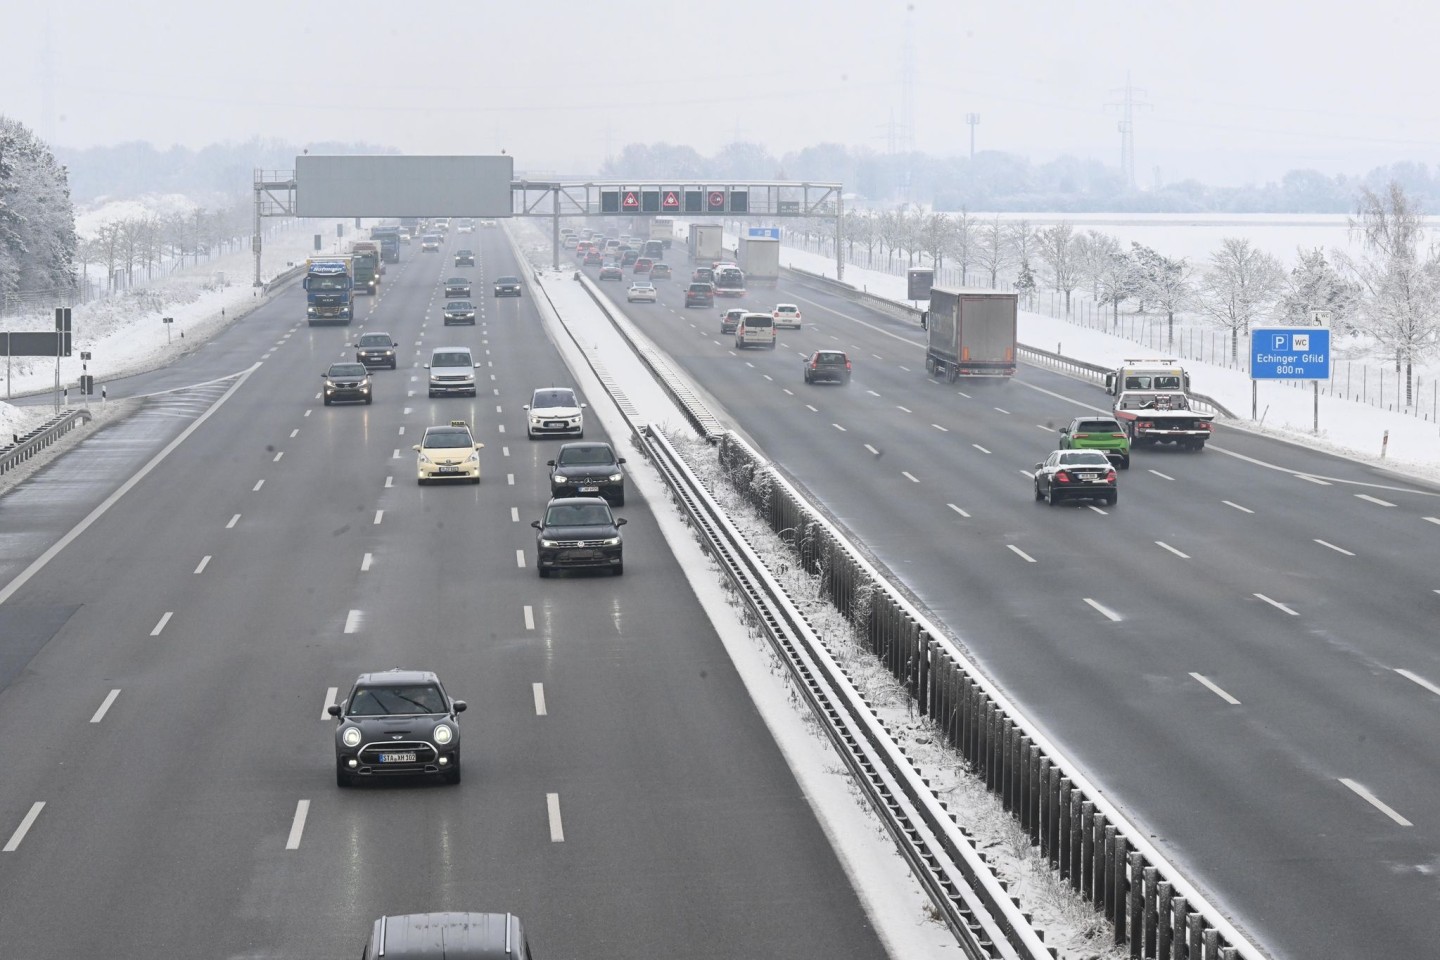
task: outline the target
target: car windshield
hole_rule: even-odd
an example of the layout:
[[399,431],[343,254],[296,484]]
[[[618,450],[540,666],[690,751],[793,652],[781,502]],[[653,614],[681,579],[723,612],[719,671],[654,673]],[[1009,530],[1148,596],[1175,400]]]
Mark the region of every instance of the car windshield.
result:
[[776,312],[783,313],[795,313],[799,312],[797,306],[786,304],[781,304],[776,306]]
[[440,689],[432,684],[411,684],[409,685],[371,686],[358,687],[352,694],[347,711],[349,716],[375,716],[429,714],[442,714],[447,712],[445,699]]
[[504,276],[497,278],[496,282],[500,284],[518,284],[518,278],[511,276]]
[[561,466],[607,464],[615,462],[614,453],[606,446],[583,447],[562,449],[556,463]]
[[360,338],[359,345],[363,347],[383,347],[392,345],[392,341],[388,334],[367,334]]
[[473,442],[469,433],[459,429],[428,430],[422,443],[423,448],[461,448],[473,446]]
[[447,303],[445,309],[450,310],[468,310],[473,309],[473,305],[467,301],[453,301]]
[[532,408],[575,407],[577,405],[573,391],[566,389],[550,389],[536,391],[533,397]]
[[469,282],[466,278],[452,278],[446,282],[448,285],[457,286],[468,286]]
[[356,363],[346,363],[342,364],[335,364],[330,367],[329,372],[329,377],[363,377],[367,374],[367,369],[364,365]]
[[432,366],[439,367],[452,367],[456,366],[469,367],[472,363],[470,354],[463,352],[446,352],[435,354],[432,359]]
[[1060,464],[1066,466],[1082,466],[1087,465],[1108,467],[1109,463],[1104,454],[1090,451],[1078,451],[1072,452],[1068,451],[1062,453],[1059,459]]
[[545,525],[555,527],[609,525],[612,520],[607,506],[602,503],[571,503],[553,505],[547,509]]
[[823,364],[842,364],[846,362],[846,356],[842,353],[817,353],[817,362]]

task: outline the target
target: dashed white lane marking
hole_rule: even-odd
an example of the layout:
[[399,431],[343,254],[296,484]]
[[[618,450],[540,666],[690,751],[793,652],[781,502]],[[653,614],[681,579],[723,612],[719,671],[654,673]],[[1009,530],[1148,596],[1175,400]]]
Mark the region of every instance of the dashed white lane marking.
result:
[[1395,672],[1403,676],[1434,694],[1440,697],[1440,687],[1426,679],[1406,669],[1397,668]]
[[252,492],[257,492],[262,489],[265,482],[264,478],[258,480],[252,488]]
[[1108,512],[1102,508],[1093,504],[1086,504],[1087,508],[1096,513],[1102,515],[1108,515]]
[[873,455],[879,456],[879,452],[876,448],[871,445],[867,443],[868,444],[864,444],[865,449]]
[[1175,480],[1172,476],[1163,473],[1153,469],[1149,469],[1148,472],[1162,479],[1169,480]]
[[1333,485],[1329,482],[1315,477],[1296,473],[1298,474],[1292,474],[1295,478],[1307,481],[1317,485]]
[[1440,525],[1440,517],[1429,516],[1425,516],[1423,519],[1428,522],[1435,524]]
[[45,801],[37,801],[31,807],[4,847],[2,852],[14,852],[19,846],[45,806]]
[[283,456],[284,451],[277,451],[272,461],[273,462],[278,462]]
[[1036,424],[1035,426],[1039,429],[1047,433],[1047,434],[1052,432],[1052,428],[1043,424]]
[[507,474],[507,485],[514,485],[515,481],[514,474]]
[[310,416],[313,411],[310,409],[306,409],[304,412],[303,416],[308,417]]
[[1025,477],[1033,479],[1034,475],[1031,471],[1020,469],[1019,472]]
[[150,633],[152,637],[160,635],[163,630],[173,616],[173,612],[168,611],[164,613]]
[[915,483],[921,482],[914,476],[907,471],[902,471],[902,475],[911,481]]
[[1090,598],[1085,598],[1084,602],[1106,617],[1113,622],[1118,622],[1123,619],[1120,615],[1094,600]]
[[818,408],[808,403],[804,405],[812,412],[818,413]]
[[384,486],[386,488],[393,488],[393,476],[387,476]]
[[231,529],[236,525],[241,517],[241,514],[238,513],[232,516],[232,517],[226,525],[226,529]]
[[526,630],[535,630],[535,622],[533,608],[531,605],[525,605],[523,608],[524,621]]
[[524,551],[523,549],[516,549],[516,555],[517,567],[522,568],[526,568],[526,561]]
[[753,362],[747,361],[746,360],[746,365],[749,367],[754,368],[754,366]]
[[293,439],[297,436],[299,431],[297,427],[291,431],[289,436]]
[[303,799],[298,801],[286,845],[286,850],[294,850],[299,848],[310,806],[310,800]]
[[330,719],[328,708],[335,703],[338,695],[338,687],[328,687],[324,701],[322,705],[321,720]]
[[544,690],[542,683],[537,682],[532,684],[533,698],[534,696],[535,711],[537,716],[547,716],[547,711]]
[[362,611],[356,609],[352,609],[348,611],[343,630],[344,634],[352,634],[357,632],[363,617]]
[[376,510],[373,523],[378,526],[382,521],[384,511],[385,510],[381,509]]
[[1394,507],[1395,504],[1367,494],[1355,494],[1357,498],[1385,507]]
[[1366,788],[1352,779],[1344,778],[1339,778],[1339,782],[1365,800],[1400,826],[1414,826],[1411,822],[1379,799]]
[[408,415],[413,412],[413,408],[406,406],[402,407],[402,411],[403,415]]
[[912,372],[911,369],[903,365],[899,365],[899,369],[905,372]]
[[1298,616],[1298,613],[1284,604],[1274,600],[1260,593],[1255,593],[1254,596],[1261,600],[1286,613],[1293,616]]
[[398,428],[398,436],[403,436],[405,433],[405,428],[403,425]]
[[399,448],[395,448],[392,453],[391,459],[400,459],[400,452]]
[[1009,549],[1028,563],[1033,563],[1037,562],[1034,558],[1029,555],[1019,547],[1013,544],[1007,544],[1007,548]]
[[1239,705],[1240,701],[1214,683],[1202,674],[1195,672],[1191,672],[1190,676],[1209,689],[1227,702],[1232,705]]
[[910,409],[900,405],[896,405],[896,409],[908,414],[914,412]]
[[845,428],[837,423],[832,423],[832,426],[836,429],[842,432],[848,432]]
[[505,433],[506,429],[504,424],[498,424],[498,433]]
[[550,836],[551,842],[564,842],[563,826],[561,816],[558,793],[547,793],[546,797]]
[[1162,541],[1155,541],[1156,545],[1182,559],[1190,559],[1189,555]]
[[212,555],[205,555],[192,573],[197,575],[203,573],[212,558]]
[[932,423],[931,426],[936,429],[942,432],[949,432],[947,428],[943,426],[938,424]]
[[89,722],[93,724],[100,723],[121,692],[119,688],[109,690],[109,692],[91,718]]
[[993,409],[998,412],[1002,414],[1009,415],[1009,411],[998,407],[994,407]]
[[790,396],[794,396],[794,393],[788,388],[782,388],[783,392]]
[[373,554],[367,551],[363,556],[361,566],[360,565],[361,572],[367,572],[370,570],[373,560]]
[[1254,511],[1231,501],[1223,500],[1222,503],[1242,512],[1253,515]]
[[517,507],[511,507],[511,516],[512,522],[519,522],[520,519],[518,509]]
[[497,404],[495,412],[500,415],[503,411],[502,406]]
[[866,392],[875,397],[880,397],[879,393],[873,390],[867,389]]
[[506,457],[510,457],[510,448],[507,446],[502,446],[502,456]]
[[1354,553],[1322,539],[1315,538],[1314,542],[1343,555],[1354,557]]
[[992,452],[984,447],[978,444],[971,444],[974,448],[985,454],[989,454]]
[[950,503],[946,506],[963,517],[969,518],[972,516],[967,512],[953,503]]
[[773,377],[767,374],[762,374],[762,375],[766,380],[774,382],[773,381]]
[[971,395],[957,390],[956,393],[960,396],[967,399],[972,399]]

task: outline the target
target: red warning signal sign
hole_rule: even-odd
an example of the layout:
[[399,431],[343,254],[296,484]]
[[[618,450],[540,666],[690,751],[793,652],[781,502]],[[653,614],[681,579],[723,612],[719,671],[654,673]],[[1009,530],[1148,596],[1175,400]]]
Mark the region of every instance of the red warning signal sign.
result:
[[627,191],[624,195],[621,207],[625,210],[639,210],[640,204],[638,194],[632,191]]
[[678,194],[674,191],[666,191],[662,199],[662,209],[667,210],[680,210],[680,200]]

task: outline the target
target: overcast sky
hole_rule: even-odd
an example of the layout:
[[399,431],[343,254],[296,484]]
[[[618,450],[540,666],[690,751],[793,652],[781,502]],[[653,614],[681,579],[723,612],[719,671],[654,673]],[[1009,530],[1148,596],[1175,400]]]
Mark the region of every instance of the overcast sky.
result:
[[763,143],[776,155],[828,140],[882,151],[903,138],[903,65],[908,23],[914,53],[914,145],[931,153],[968,153],[967,113],[978,113],[977,148],[1017,152],[1040,162],[1066,152],[1119,165],[1121,108],[1127,69],[1145,105],[1134,112],[1137,181],[1194,177],[1216,184],[1271,180],[1294,166],[1355,174],[1395,160],[1440,161],[1440,107],[1427,51],[1440,31],[1440,6],[1413,0],[1375,0],[1362,4],[1283,0],[1078,0],[1074,2],[897,0],[649,2],[443,0],[329,3],[253,0],[221,7],[209,0],[53,0],[16,2],[3,13],[4,55],[0,57],[0,110],[69,148],[138,140],[195,147],[257,135],[294,141],[368,141],[415,154],[511,153],[522,172],[585,173],[629,141],[686,143],[706,154],[736,138]]

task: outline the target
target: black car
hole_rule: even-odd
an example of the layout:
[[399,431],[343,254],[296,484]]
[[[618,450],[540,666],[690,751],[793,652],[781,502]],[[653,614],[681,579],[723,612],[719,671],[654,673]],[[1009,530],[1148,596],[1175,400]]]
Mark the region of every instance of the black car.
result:
[[456,252],[454,256],[454,266],[474,266],[476,262],[473,251],[467,249],[463,249]]
[[347,787],[366,777],[402,775],[438,775],[453,785],[461,780],[460,731],[456,717],[467,708],[464,701],[451,699],[434,672],[396,669],[359,675],[345,701],[328,707],[328,714],[338,719],[335,736],[337,786]]
[[471,283],[467,278],[455,277],[446,280],[444,286],[444,294],[446,298],[452,299],[467,298],[471,296]]
[[623,280],[623,270],[619,263],[614,261],[609,261],[600,269],[598,277],[601,280]]
[[729,308],[721,313],[721,321],[720,330],[721,334],[733,334],[741,317],[745,315],[748,311],[744,308]]
[[671,267],[668,263],[658,262],[652,265],[650,271],[650,276],[652,280],[663,279],[671,279],[672,275]]
[[607,502],[601,497],[570,497],[551,500],[546,509],[544,520],[531,521],[537,532],[537,567],[541,578],[547,578],[553,570],[589,567],[607,568],[616,576],[623,574],[623,538],[619,529],[627,520],[614,517]]
[[1056,450],[1049,454],[1044,462],[1034,465],[1034,500],[1045,500],[1052,506],[1064,499],[1082,499],[1101,500],[1113,506],[1118,502],[1118,490],[1116,484],[1116,470],[1104,453],[1091,450]]
[[397,368],[397,343],[391,335],[381,332],[364,333],[356,343],[356,361],[369,368],[376,367],[388,367],[393,370]]
[[701,306],[712,307],[714,303],[714,285],[707,282],[692,282],[686,290],[684,307]]
[[851,377],[851,363],[848,357],[842,350],[818,350],[811,357],[804,361],[804,383],[813,383],[829,381],[848,385]]
[[496,279],[494,283],[494,297],[518,297],[522,296],[521,283],[518,277],[510,276],[503,276]]
[[609,443],[599,441],[568,442],[561,446],[555,459],[546,462],[551,467],[550,482],[552,497],[599,496],[614,506],[623,506],[625,501],[625,477],[621,465],[626,462],[625,458],[617,456]]
[[356,401],[368,404],[372,403],[371,380],[369,371],[365,364],[360,362],[338,362],[332,364],[322,375],[325,381],[323,392],[323,404],[328,406],[337,401]]
[[443,309],[443,325],[462,324],[474,325],[476,321],[476,309],[473,303],[467,300],[459,300],[446,303]]

